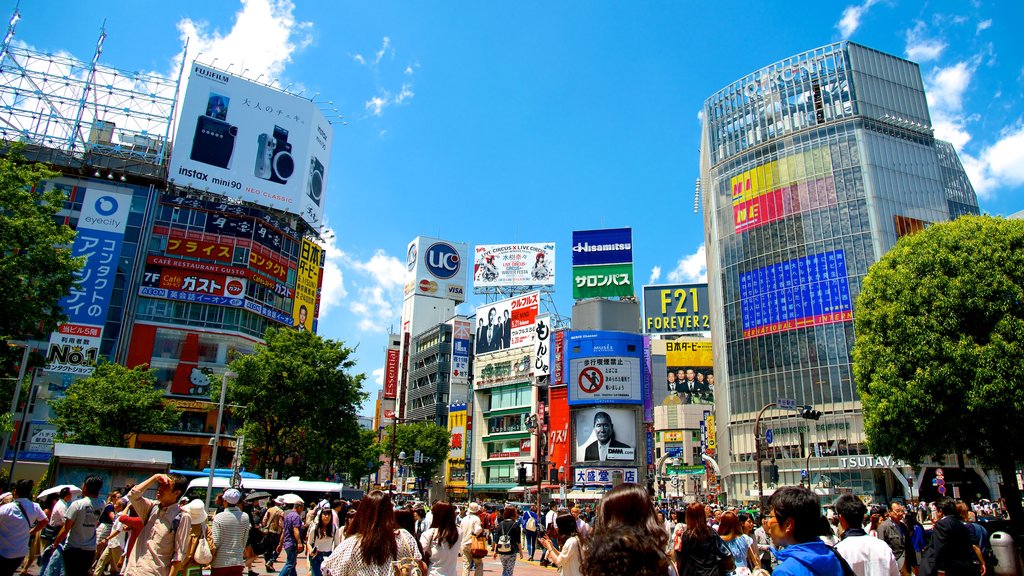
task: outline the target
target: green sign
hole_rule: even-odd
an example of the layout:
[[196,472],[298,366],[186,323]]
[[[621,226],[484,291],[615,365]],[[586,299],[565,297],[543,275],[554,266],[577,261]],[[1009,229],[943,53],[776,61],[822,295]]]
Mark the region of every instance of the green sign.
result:
[[634,296],[634,290],[633,263],[616,264],[579,266],[573,266],[573,299],[579,299],[598,297],[615,297]]

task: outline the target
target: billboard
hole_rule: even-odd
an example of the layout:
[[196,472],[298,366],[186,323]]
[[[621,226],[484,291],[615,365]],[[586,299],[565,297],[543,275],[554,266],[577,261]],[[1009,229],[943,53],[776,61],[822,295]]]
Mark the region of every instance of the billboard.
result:
[[533,366],[533,372],[535,377],[546,376],[550,375],[551,365],[551,346],[552,334],[550,322],[550,314],[545,314],[537,316],[536,321],[536,337],[534,345]]
[[633,267],[632,263],[594,266],[573,266],[573,298],[578,299],[604,297],[621,297],[634,295],[634,287]]
[[503,300],[476,308],[477,327],[475,353],[480,354],[525,346],[532,346],[537,339],[536,321],[539,311],[539,292],[531,292],[524,295]]
[[85,261],[68,295],[58,301],[67,319],[51,336],[47,350],[46,370],[55,373],[88,375],[93,371],[91,364],[98,359],[103,330],[113,291],[123,238],[132,200],[132,195],[90,188],[85,191],[76,234],[71,250],[72,257],[81,258]]
[[655,405],[695,404],[713,404],[715,383],[711,340],[702,338],[682,338],[672,341],[662,341],[665,347],[664,372],[654,375],[652,387]]
[[299,255],[293,311],[294,328],[301,331],[314,331],[314,324],[317,296],[324,259],[324,250],[308,238],[303,238],[301,245],[301,250]]
[[710,330],[710,309],[707,283],[697,283],[695,284],[653,285],[643,286],[643,311],[644,332],[648,334],[665,333],[698,332]]
[[469,351],[470,345],[471,323],[465,320],[455,320],[453,323],[453,333],[450,384],[464,385],[468,384],[469,374]]
[[233,246],[217,242],[213,242],[183,238],[169,237],[167,241],[166,253],[172,255],[206,259],[229,263],[233,260]]
[[564,467],[568,473],[570,461],[569,455],[570,451],[569,433],[570,423],[570,415],[567,400],[567,387],[550,388],[549,395],[549,416],[548,439],[547,447],[549,460],[556,469]]
[[397,396],[398,372],[400,351],[396,348],[387,349],[383,394],[385,399],[395,399]]
[[613,484],[613,480],[616,475],[621,475],[623,483],[638,483],[637,468],[597,468],[577,467],[574,472],[573,487],[608,487]]
[[582,462],[635,461],[635,449],[637,445],[636,430],[636,412],[631,409],[596,407],[573,412],[576,446],[576,461]]
[[484,245],[475,246],[474,269],[474,288],[483,288],[513,286],[529,286],[534,285],[555,286],[555,244],[549,243]]
[[175,268],[164,268],[150,264],[146,265],[139,294],[147,296],[168,299],[198,302],[235,307],[242,307],[246,292],[246,278],[207,272],[186,271]]
[[737,234],[800,212],[815,210],[837,204],[837,196],[832,170],[830,147],[826,146],[787,156],[750,169],[730,179],[734,218]]
[[465,299],[467,271],[464,263],[468,248],[466,244],[445,241],[421,236],[414,239],[407,247],[407,280],[404,293],[407,298],[413,294],[439,297],[462,303]]
[[314,228],[322,223],[326,182],[334,130],[314,102],[193,62],[191,68],[168,172],[168,179],[178,184],[250,202],[300,216]]
[[597,404],[640,404],[643,400],[643,340],[641,336],[617,332],[599,331],[569,331],[566,338],[565,367],[568,383],[568,401],[570,405]]
[[631,228],[621,228],[619,229],[611,229],[576,231],[572,232],[572,263],[573,267],[579,266],[628,263],[632,263],[632,237]]
[[187,260],[151,255],[147,257],[147,264],[167,268],[173,268],[198,272],[209,273],[246,278],[269,289],[282,298],[293,298],[293,291],[283,284],[271,280],[260,274],[245,268]]
[[740,274],[740,291],[743,337],[748,338],[812,326],[843,322],[852,320],[852,306],[844,250],[835,250],[786,261]]

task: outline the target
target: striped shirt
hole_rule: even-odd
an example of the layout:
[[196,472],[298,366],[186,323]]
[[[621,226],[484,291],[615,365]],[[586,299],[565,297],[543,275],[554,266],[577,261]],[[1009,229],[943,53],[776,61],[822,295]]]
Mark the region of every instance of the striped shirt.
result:
[[236,566],[242,566],[244,562],[243,552],[247,541],[250,528],[250,522],[248,516],[236,507],[230,507],[214,516],[212,531],[212,537],[215,549],[214,559],[211,564],[211,568],[218,568]]

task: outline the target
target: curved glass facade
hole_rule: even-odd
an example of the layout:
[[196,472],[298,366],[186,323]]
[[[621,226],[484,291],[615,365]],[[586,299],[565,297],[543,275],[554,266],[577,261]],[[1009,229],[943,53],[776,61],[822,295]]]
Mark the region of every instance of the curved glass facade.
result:
[[782,411],[767,412],[763,427],[773,429],[774,441],[763,456],[779,465],[780,485],[801,483],[801,471],[810,464],[812,483],[824,490],[845,489],[885,497],[903,494],[894,475],[847,465],[849,457],[866,455],[859,401],[852,376],[855,302],[868,268],[902,236],[965,213],[978,213],[976,197],[950,145],[934,140],[920,73],[917,64],[845,41],[800,54],[764,68],[727,86],[705,101],[701,163],[711,304],[719,312],[712,321],[716,375],[721,375],[716,395],[718,419],[729,423],[719,438],[727,493],[732,500],[752,500],[757,488],[753,421],[759,408],[782,397],[813,405],[826,414],[819,422],[806,421]]

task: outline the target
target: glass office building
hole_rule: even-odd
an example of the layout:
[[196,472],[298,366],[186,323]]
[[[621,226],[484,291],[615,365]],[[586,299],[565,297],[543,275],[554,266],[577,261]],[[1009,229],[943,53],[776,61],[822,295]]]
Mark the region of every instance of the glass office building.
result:
[[[778,485],[806,484],[802,471],[810,469],[810,484],[825,497],[848,490],[886,500],[920,495],[922,477],[880,455],[868,455],[859,400],[852,374],[855,302],[868,269],[902,236],[960,215],[978,213],[977,198],[951,145],[935,140],[918,64],[844,41],[787,58],[737,80],[706,100],[703,110],[701,158],[709,284],[715,314],[712,331],[718,387],[716,397],[719,426],[720,463],[729,500],[756,501],[757,477],[753,423],[760,408],[783,397],[825,412],[820,421],[801,420],[793,411],[766,411],[761,430],[772,429],[772,439],[762,452],[765,463],[778,466]],[[764,475],[765,493],[771,493],[770,475]]]

